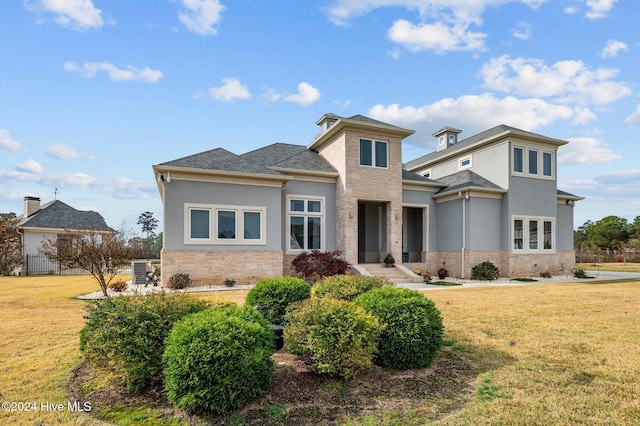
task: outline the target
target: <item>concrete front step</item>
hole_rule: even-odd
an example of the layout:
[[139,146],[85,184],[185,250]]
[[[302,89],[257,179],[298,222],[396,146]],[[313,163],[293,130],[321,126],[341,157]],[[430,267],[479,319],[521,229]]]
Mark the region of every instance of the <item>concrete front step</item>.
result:
[[359,264],[359,269],[365,269],[370,275],[377,276],[384,276],[394,283],[419,283],[423,282],[423,279],[406,268],[396,266],[388,268],[383,264]]

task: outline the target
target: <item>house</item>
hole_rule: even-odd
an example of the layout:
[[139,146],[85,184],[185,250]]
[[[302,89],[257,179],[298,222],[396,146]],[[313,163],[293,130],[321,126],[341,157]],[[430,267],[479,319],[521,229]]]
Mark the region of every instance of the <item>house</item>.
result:
[[581,197],[557,190],[556,151],[568,142],[502,125],[459,141],[461,130],[446,127],[435,133],[437,151],[403,164],[401,158],[402,140],[415,132],[359,115],[347,118],[328,113],[316,122],[321,131],[308,146],[277,143],[240,155],[218,148],[153,166],[164,208],[164,246],[162,254],[162,273],[165,280],[177,272],[188,273],[196,284],[220,283],[228,277],[243,283],[290,273],[289,264],[296,255],[309,249],[340,250],[358,273],[367,274],[391,252],[399,269],[411,276],[410,270],[418,267],[433,272],[444,262],[451,275],[469,278],[473,266],[487,259],[495,264],[504,276],[527,276],[572,269],[576,261],[573,246],[573,206]]
[[39,197],[26,196],[24,200],[24,212],[23,217],[18,227],[18,231],[22,236],[22,244],[24,261],[23,268],[23,274],[43,274],[55,272],[59,272],[57,266],[47,260],[44,256],[39,254],[38,249],[44,241],[49,239],[63,241],[68,234],[78,232],[103,232],[110,233],[115,231],[107,225],[104,219],[99,213],[92,211],[80,211],[57,199],[41,206],[41,201]]

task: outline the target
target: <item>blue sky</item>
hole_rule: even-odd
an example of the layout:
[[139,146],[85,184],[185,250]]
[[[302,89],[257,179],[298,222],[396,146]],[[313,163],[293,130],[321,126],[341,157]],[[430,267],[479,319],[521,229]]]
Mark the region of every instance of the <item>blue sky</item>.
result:
[[220,146],[238,154],[276,142],[308,145],[317,132],[316,120],[329,111],[342,116],[361,114],[417,131],[404,142],[404,162],[435,150],[432,133],[448,125],[462,130],[461,139],[502,123],[572,142],[560,150],[558,172],[559,188],[588,198],[576,204],[575,225],[612,214],[632,219],[640,214],[639,130],[640,126],[640,31],[640,10],[636,0],[279,0],[26,0],[0,2],[0,177],[0,211],[21,214],[23,196],[40,196],[43,203],[58,198],[74,207],[99,211],[111,226],[137,230],[138,214],[149,210],[162,220],[161,202],[150,166]]

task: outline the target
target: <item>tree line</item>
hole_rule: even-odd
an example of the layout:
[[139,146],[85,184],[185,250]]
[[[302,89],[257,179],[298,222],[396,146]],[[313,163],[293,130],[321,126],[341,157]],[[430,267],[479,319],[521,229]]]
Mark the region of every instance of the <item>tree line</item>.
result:
[[577,228],[574,232],[574,245],[576,252],[577,262],[628,262],[640,262],[640,215],[631,222],[621,217],[610,215],[594,222],[589,220]]

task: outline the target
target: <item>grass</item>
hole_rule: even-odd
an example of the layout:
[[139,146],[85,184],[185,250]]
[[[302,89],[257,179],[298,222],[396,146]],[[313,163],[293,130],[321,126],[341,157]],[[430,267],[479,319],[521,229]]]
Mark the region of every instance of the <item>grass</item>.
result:
[[575,266],[590,271],[597,270],[611,272],[640,272],[640,263],[616,263],[579,263]]
[[[469,288],[424,292],[442,312],[448,349],[468,357],[477,368],[478,373],[466,403],[457,409],[433,415],[429,407],[402,409],[383,403],[380,412],[328,420],[317,415],[318,424],[336,425],[401,424],[425,424],[429,418],[436,424],[458,425],[475,424],[635,424],[640,416],[640,381],[640,311],[636,308],[640,295],[640,282],[602,284],[590,282],[574,284],[535,285],[520,287]],[[64,388],[71,372],[81,359],[78,347],[78,333],[83,324],[84,303],[74,298],[80,294],[96,291],[97,286],[90,277],[0,277],[0,393],[3,401],[31,401],[66,405],[69,399]],[[39,424],[73,425],[104,424],[90,416],[66,410],[59,412],[0,412],[0,425]],[[109,420],[118,424],[160,424],[161,412],[151,407],[141,406],[127,410],[113,409]],[[295,407],[272,402],[264,406],[264,424],[285,424]],[[242,305],[247,291],[234,290],[215,293],[215,297],[223,297]],[[212,292],[196,297],[212,297]]]

